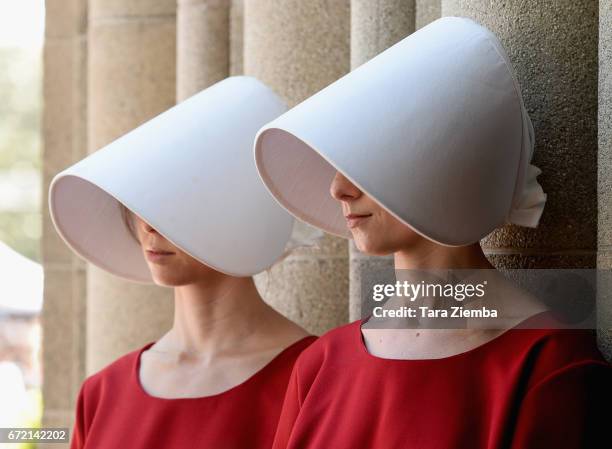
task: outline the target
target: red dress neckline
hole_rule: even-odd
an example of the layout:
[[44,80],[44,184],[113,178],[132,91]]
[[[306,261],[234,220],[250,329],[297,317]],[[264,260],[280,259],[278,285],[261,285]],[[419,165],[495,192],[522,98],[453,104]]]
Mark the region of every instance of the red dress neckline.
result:
[[239,393],[243,389],[260,377],[266,375],[266,372],[273,368],[275,364],[283,359],[283,355],[290,351],[293,347],[297,346],[308,339],[316,339],[317,337],[313,335],[308,335],[290,344],[282,350],[269,361],[260,369],[243,381],[228,389],[218,393],[210,395],[193,397],[187,397],[167,398],[154,396],[146,392],[141,383],[139,378],[140,360],[142,353],[156,343],[156,341],[149,342],[137,351],[131,372],[131,380],[135,386],[140,396],[149,400],[169,402],[188,402],[210,400],[215,399]]
[[550,309],[537,313],[525,319],[513,326],[509,328],[499,335],[472,349],[445,357],[435,358],[413,359],[404,359],[386,358],[373,355],[368,351],[361,329],[362,325],[371,317],[365,317],[355,322],[356,336],[356,343],[359,349],[359,353],[365,357],[383,363],[421,363],[426,362],[437,363],[442,363],[446,361],[451,361],[477,354],[479,352],[486,350],[495,345],[501,342],[515,331],[526,328],[538,319],[544,318],[544,323],[549,317],[553,320]]

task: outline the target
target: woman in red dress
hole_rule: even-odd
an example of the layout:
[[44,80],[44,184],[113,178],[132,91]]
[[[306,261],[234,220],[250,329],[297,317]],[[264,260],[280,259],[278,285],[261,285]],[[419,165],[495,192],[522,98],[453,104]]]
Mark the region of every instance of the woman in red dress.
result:
[[257,128],[286,109],[275,94],[253,78],[235,77],[222,81],[169,110],[56,176],[50,188],[50,209],[57,230],[71,248],[83,258],[122,278],[174,288],[174,320],[172,328],[158,339],[122,356],[86,379],[79,392],[71,449],[158,448],[270,448],[291,370],[297,355],[316,338],[266,304],[256,289],[252,275],[268,268],[294,246],[306,243],[292,236],[293,218],[275,203],[261,183],[252,160],[251,144]]
[[[541,171],[531,163],[535,134],[512,67],[500,41],[487,29],[468,19],[447,16],[426,26],[260,129],[255,144],[257,167],[269,190],[293,215],[336,235],[352,238],[358,250],[371,255],[393,254],[397,277],[457,268],[499,281],[502,277],[486,258],[478,241],[506,222],[536,228],[547,198],[536,178]],[[503,325],[490,326],[480,319],[465,318],[463,328],[435,328],[430,317],[395,318],[394,329],[382,327],[372,315],[327,332],[301,354],[293,370],[273,449],[358,448],[461,449],[610,448],[604,409],[612,402],[612,368],[600,354],[593,329],[564,329],[556,314],[520,288],[499,282],[506,293],[498,298]],[[432,297],[429,304],[432,310],[444,310],[442,298]]]

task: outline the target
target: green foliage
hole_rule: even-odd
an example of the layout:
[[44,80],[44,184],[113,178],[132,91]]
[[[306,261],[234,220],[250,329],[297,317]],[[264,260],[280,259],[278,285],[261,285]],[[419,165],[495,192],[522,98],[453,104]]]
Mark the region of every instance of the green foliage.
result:
[[[41,124],[42,96],[41,79],[42,55],[40,49],[20,48],[0,48],[0,177],[6,177],[12,168],[16,168],[41,172]],[[40,260],[39,240],[40,236],[40,219],[39,204],[23,204],[16,210],[8,209],[8,205],[0,203],[0,239],[21,253],[36,261]],[[0,202],[2,199],[2,192],[0,192]]]
[[29,162],[35,167],[40,168],[40,153],[41,91],[41,55],[40,50],[17,48],[0,48],[0,169],[10,168],[14,164],[20,162]]

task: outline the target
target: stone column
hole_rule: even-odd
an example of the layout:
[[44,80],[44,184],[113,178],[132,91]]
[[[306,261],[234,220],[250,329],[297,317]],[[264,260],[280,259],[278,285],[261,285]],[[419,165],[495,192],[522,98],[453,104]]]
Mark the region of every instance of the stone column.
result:
[[[244,72],[265,82],[292,106],[318,91],[348,72],[350,63],[349,57],[350,0],[309,0],[244,0]],[[348,318],[348,253],[346,240],[328,236],[319,250],[309,249],[298,250],[267,272],[255,277],[265,299],[280,311],[312,332],[319,333],[346,322]]]
[[[354,69],[415,31],[415,0],[386,0],[373,2],[369,0],[351,0],[351,69]],[[373,282],[380,282],[380,275],[385,271],[385,279],[393,277],[393,256],[377,257],[367,256],[359,251],[351,239],[349,246],[349,283],[350,287],[349,316],[351,322],[361,317],[362,284],[367,285]]]
[[415,21],[417,30],[437,19],[441,17],[441,0],[416,0],[416,17]]
[[[88,141],[89,151],[93,152],[175,104],[176,18],[176,0],[89,0],[89,52]],[[171,289],[134,283],[117,278],[90,264],[88,268],[87,353],[87,374],[95,372],[122,355],[160,337],[172,324],[173,297]]]
[[[44,400],[43,425],[53,427],[72,427],[74,415],[74,405],[85,370],[85,263],[70,250],[56,232],[50,217],[46,196],[50,182],[54,175],[86,155],[86,112],[87,0],[47,0],[43,74],[43,214],[42,257],[45,277],[42,328],[43,394]],[[58,448],[57,444],[39,444],[40,448]]]
[[379,1],[363,0],[351,0],[351,69],[354,69],[413,32],[415,28],[415,0],[383,0]]
[[243,75],[243,47],[244,43],[243,36],[244,12],[244,0],[231,0],[230,13],[230,75]]
[[[598,224],[597,186],[598,48],[598,3],[589,1],[524,2],[515,0],[505,2],[493,8],[488,0],[442,0],[442,15],[464,16],[472,18],[491,29],[500,39],[507,51],[517,73],[527,109],[533,122],[536,140],[534,162],[543,172],[538,179],[549,196],[538,229],[532,229],[510,226],[501,228],[483,240],[483,246],[489,258],[497,267],[518,268],[596,268]],[[600,244],[606,243],[606,232],[602,226],[600,233]],[[603,165],[609,166],[609,159]]]
[[176,68],[177,86],[177,100],[180,101],[189,97],[203,89],[227,77],[229,73],[229,32],[230,2],[226,0],[178,0],[177,21],[177,64]]
[[[605,270],[609,273],[612,269],[612,0],[599,0],[599,11],[599,137],[598,178],[599,182],[598,195],[598,269]],[[612,305],[609,300],[598,309],[600,331],[598,336],[600,347],[610,361],[612,361]]]

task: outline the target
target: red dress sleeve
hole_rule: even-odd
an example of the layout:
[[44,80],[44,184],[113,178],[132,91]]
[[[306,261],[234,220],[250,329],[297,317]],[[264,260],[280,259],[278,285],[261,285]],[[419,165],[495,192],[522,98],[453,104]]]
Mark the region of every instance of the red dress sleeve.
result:
[[285,394],[280,416],[276,429],[275,437],[273,442],[272,449],[286,449],[291,441],[291,436],[302,407],[309,393],[309,391],[321,367],[326,351],[322,346],[320,337],[300,353],[293,366]]
[[606,409],[612,401],[612,366],[604,362],[586,361],[576,363],[556,370],[530,388],[519,406],[517,422],[511,448],[516,449],[556,448],[573,449],[583,448],[612,447],[612,443],[608,429],[610,423],[606,423]]
[[70,449],[81,449],[84,447],[86,434],[85,433],[85,382],[81,386],[78,396],[76,408],[76,414],[75,419],[70,446]]
[[285,395],[284,402],[281,411],[275,437],[273,442],[272,449],[285,449],[288,445],[292,429],[299,413],[301,406],[301,401],[299,391],[298,366],[297,362],[293,368]]

